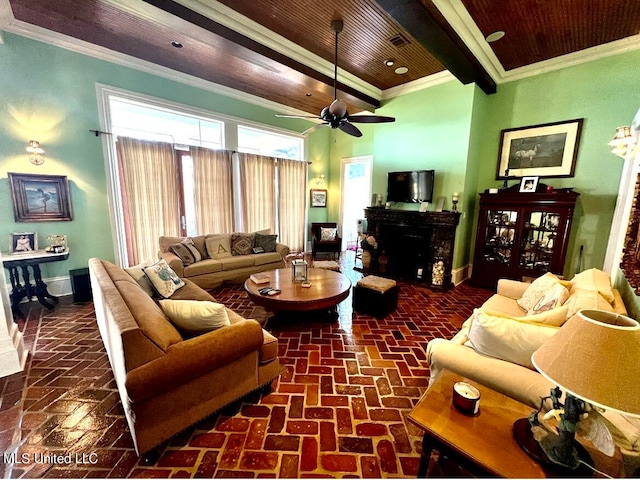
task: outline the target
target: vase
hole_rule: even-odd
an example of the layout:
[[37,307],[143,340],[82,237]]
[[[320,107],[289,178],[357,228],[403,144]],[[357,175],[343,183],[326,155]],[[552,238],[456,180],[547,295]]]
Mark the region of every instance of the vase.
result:
[[371,261],[372,257],[370,252],[365,250],[362,253],[361,262],[362,260],[362,265],[363,269],[369,269],[371,265]]

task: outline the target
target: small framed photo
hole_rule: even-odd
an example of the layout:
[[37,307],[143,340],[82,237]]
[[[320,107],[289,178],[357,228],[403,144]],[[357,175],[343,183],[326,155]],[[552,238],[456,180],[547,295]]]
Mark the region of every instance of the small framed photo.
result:
[[310,193],[310,197],[311,207],[327,207],[327,189],[311,189]]
[[527,176],[522,178],[521,180],[519,192],[524,193],[529,193],[536,192],[539,179],[539,177],[535,176]]
[[11,233],[11,252],[14,254],[29,253],[37,251],[37,237],[35,232],[23,232],[21,233]]

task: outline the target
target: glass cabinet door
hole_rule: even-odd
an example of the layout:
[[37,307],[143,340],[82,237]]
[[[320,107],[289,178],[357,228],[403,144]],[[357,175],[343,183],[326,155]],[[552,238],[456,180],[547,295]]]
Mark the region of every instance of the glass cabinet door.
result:
[[516,211],[499,209],[488,209],[487,216],[485,238],[485,243],[483,247],[483,259],[485,262],[506,265],[511,264],[518,213]]
[[532,211],[524,213],[523,233],[520,248],[519,266],[526,269],[548,270],[551,266],[555,249],[558,229],[561,214],[550,212]]

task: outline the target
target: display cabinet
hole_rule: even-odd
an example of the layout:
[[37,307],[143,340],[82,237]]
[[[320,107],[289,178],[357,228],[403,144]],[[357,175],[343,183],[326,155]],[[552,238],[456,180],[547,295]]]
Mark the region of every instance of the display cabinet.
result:
[[546,185],[539,183],[537,192],[519,193],[519,185],[493,193],[480,193],[479,215],[471,282],[475,285],[494,289],[500,277],[521,280],[525,277],[537,277],[548,271],[562,276],[567,252],[573,214],[579,194],[571,189],[548,189]]

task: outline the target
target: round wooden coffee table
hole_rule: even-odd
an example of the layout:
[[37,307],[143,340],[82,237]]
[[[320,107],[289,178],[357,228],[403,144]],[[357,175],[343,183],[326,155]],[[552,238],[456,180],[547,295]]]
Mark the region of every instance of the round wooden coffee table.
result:
[[[308,268],[308,278],[313,285],[305,289],[300,283],[292,283],[292,273],[290,268],[285,268],[262,272],[262,274],[269,277],[270,283],[256,284],[248,278],[244,284],[245,290],[252,301],[277,315],[286,312],[315,311],[330,310],[334,309],[338,303],[348,297],[352,282],[344,275],[334,271],[316,268]],[[259,294],[259,289],[267,286],[281,290],[280,294],[271,296]]]

